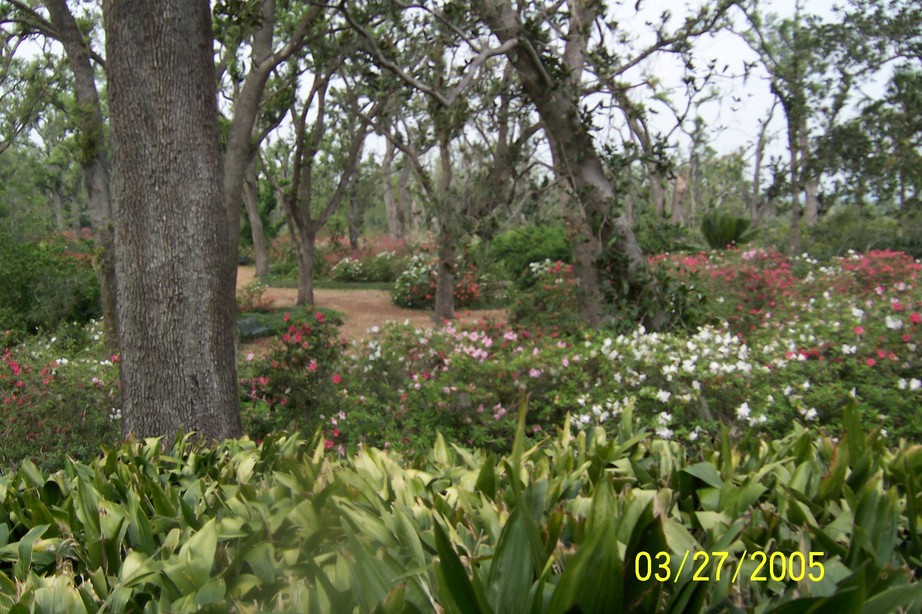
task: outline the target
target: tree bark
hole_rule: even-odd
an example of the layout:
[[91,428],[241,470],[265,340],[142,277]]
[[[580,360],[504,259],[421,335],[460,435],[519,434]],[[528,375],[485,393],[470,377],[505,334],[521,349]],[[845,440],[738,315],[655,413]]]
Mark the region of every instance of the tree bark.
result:
[[253,253],[255,268],[256,277],[268,275],[269,271],[266,236],[258,204],[258,185],[255,161],[255,156],[247,170],[243,190],[244,204],[250,225],[253,245]]
[[404,237],[411,233],[415,236],[419,231],[419,215],[410,189],[411,169],[409,164],[405,164],[402,169],[399,177],[397,189],[397,207],[399,218],[401,223],[402,235]]
[[77,107],[76,117],[79,128],[80,160],[85,176],[94,241],[98,254],[95,268],[100,289],[106,348],[111,354],[119,350],[118,320],[116,304],[117,288],[114,254],[114,235],[109,180],[109,165],[105,140],[103,116],[87,42],[65,0],[45,0],[52,25],[57,29],[74,76],[74,90]]
[[113,159],[111,188],[115,212],[115,235],[119,325],[122,333],[121,374],[123,433],[137,437],[162,436],[171,439],[179,430],[194,431],[208,440],[235,437],[241,433],[235,361],[235,299],[233,290],[236,267],[224,198],[216,94],[211,13],[206,0],[104,0],[104,9]]
[[296,234],[299,263],[298,278],[298,291],[296,305],[314,305],[314,285],[313,275],[316,252],[316,231],[311,227],[302,230]]
[[395,147],[393,143],[388,140],[382,161],[381,170],[384,191],[383,195],[388,229],[388,234],[391,239],[398,240],[403,238],[403,226],[397,199],[395,197],[392,175],[393,162],[395,151]]
[[434,319],[437,324],[454,318],[455,259],[456,227],[452,209],[454,205],[450,192],[452,186],[453,176],[451,149],[451,134],[447,130],[439,135],[439,173],[438,192],[434,196],[437,217],[439,224],[437,240],[437,283],[434,310]]
[[685,224],[686,220],[686,204],[688,193],[688,182],[689,171],[686,169],[677,173],[674,181],[671,216],[671,223],[676,224]]
[[57,189],[52,189],[50,192],[52,207],[55,218],[55,231],[61,231],[65,229],[63,205],[62,197]]

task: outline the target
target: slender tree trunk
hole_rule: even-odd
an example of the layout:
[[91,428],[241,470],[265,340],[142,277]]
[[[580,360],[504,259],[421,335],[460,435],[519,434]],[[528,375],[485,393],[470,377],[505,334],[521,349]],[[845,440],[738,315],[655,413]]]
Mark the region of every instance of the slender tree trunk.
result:
[[216,95],[211,12],[207,0],[107,0],[103,1],[113,157],[111,193],[115,207],[115,233],[119,323],[122,334],[121,375],[123,430],[126,435],[172,437],[180,430],[195,431],[207,439],[233,438],[241,433],[236,372],[234,279],[236,268],[224,199]]
[[59,192],[55,189],[50,193],[53,212],[55,219],[55,229],[60,231],[65,229],[63,201]]
[[306,228],[297,233],[297,245],[299,262],[297,305],[314,305],[314,281],[313,276],[316,253],[316,231],[312,228]]
[[403,238],[403,226],[399,210],[398,202],[395,196],[392,175],[393,162],[395,151],[395,145],[388,139],[381,166],[381,173],[384,186],[384,191],[383,195],[388,229],[388,234],[391,239],[396,240]]
[[818,191],[818,181],[814,178],[809,178],[804,182],[805,206],[804,219],[805,225],[809,228],[814,227],[818,220],[818,211],[819,207],[817,195]]
[[800,182],[800,152],[797,139],[795,134],[789,132],[790,164],[790,183],[791,205],[790,246],[792,256],[799,254],[800,242],[800,225],[801,213],[800,194],[802,190]]
[[437,238],[437,284],[436,289],[434,319],[439,323],[453,319],[455,315],[454,308],[454,289],[456,280],[455,271],[455,261],[454,238],[442,227]]
[[259,212],[258,199],[258,184],[254,157],[247,171],[243,191],[243,199],[251,229],[255,270],[255,276],[262,276],[268,275],[269,271],[267,249],[267,244],[263,222]]
[[686,204],[688,193],[688,171],[677,172],[674,184],[672,203],[671,220],[672,224],[685,224],[686,220]]
[[80,235],[81,227],[81,215],[79,198],[74,194],[70,199],[70,204],[69,209],[71,217],[71,228],[74,233],[75,237]]
[[437,240],[437,285],[435,297],[434,317],[437,324],[454,318],[455,259],[456,227],[453,209],[454,203],[449,202],[453,176],[452,160],[450,147],[451,135],[444,131],[439,137],[440,168],[438,190],[436,197],[436,212],[439,225]]
[[406,237],[408,233],[416,234],[419,230],[419,225],[418,214],[416,210],[410,189],[411,169],[409,164],[405,164],[399,176],[397,198],[397,208],[401,226],[401,236]]
[[350,195],[349,204],[348,226],[350,247],[354,255],[357,255],[359,250],[359,241],[361,233],[361,207],[358,199],[355,194]]
[[77,109],[76,116],[80,132],[80,158],[85,176],[94,241],[98,253],[96,269],[100,290],[106,347],[111,354],[119,350],[118,320],[116,304],[117,288],[114,254],[114,231],[112,223],[112,207],[110,199],[109,169],[103,117],[88,45],[65,0],[45,0],[52,24],[58,29],[61,41],[74,75],[74,86]]

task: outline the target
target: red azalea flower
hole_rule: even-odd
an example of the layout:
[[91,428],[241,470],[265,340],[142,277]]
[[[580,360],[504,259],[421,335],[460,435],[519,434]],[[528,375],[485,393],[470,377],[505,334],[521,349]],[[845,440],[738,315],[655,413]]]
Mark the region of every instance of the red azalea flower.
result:
[[333,374],[332,379],[331,377],[333,384],[339,385],[342,381],[342,377],[338,374]]
[[872,358],[868,358],[865,363],[869,366],[873,366],[872,367],[876,365],[876,361]]
[[913,312],[910,316],[910,322],[913,324],[919,324],[922,320],[922,314],[921,316],[919,312]]
[[335,445],[333,441],[328,439],[325,439],[324,444],[325,450],[329,450],[333,449],[334,445]]
[[855,329],[854,328],[856,334],[861,335],[864,333],[864,328],[861,326],[856,326]]
[[316,312],[315,314],[315,318],[318,323],[323,323],[325,319],[325,317],[324,313],[320,312]]

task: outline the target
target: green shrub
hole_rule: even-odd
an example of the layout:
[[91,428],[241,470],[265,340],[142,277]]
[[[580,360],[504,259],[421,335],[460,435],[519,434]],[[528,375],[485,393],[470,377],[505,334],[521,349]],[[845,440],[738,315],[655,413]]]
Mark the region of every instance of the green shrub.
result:
[[757,231],[749,231],[750,221],[746,219],[715,209],[703,216],[701,227],[701,232],[711,249],[725,249],[742,245],[756,237]]
[[669,253],[687,249],[690,242],[689,230],[681,224],[674,224],[653,211],[644,210],[636,217],[634,230],[637,241],[644,253],[650,255]]
[[85,323],[100,315],[99,286],[90,262],[89,246],[85,243],[70,244],[63,242],[35,244],[17,242],[0,233],[0,321],[4,330],[11,330],[17,338],[43,329],[47,331],[53,330],[64,322]]
[[347,256],[334,265],[330,271],[330,276],[332,280],[346,282],[358,282],[369,281],[363,264],[360,260]]
[[559,260],[555,262],[545,261],[529,263],[527,275],[523,276],[520,288],[513,296],[513,303],[509,311],[510,321],[518,326],[544,331],[555,331],[571,334],[577,333],[586,327],[579,310],[583,295],[571,265]]
[[528,265],[547,260],[568,263],[572,259],[564,225],[547,225],[545,226],[528,226],[507,231],[494,239],[492,246],[493,257],[504,265],[509,276],[519,286],[527,285],[535,279],[529,275]]
[[806,229],[803,248],[816,258],[825,259],[845,256],[850,251],[863,252],[873,250],[884,250],[903,251],[916,258],[922,257],[922,215],[909,213],[899,217],[870,217],[849,209],[844,209],[822,217],[813,229]]

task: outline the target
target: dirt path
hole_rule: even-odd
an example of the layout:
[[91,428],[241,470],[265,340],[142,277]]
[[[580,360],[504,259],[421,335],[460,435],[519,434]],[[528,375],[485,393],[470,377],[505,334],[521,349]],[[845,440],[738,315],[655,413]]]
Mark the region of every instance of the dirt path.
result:
[[[408,320],[415,328],[433,328],[432,312],[400,308],[391,303],[389,292],[378,290],[344,290],[314,289],[315,301],[318,306],[333,309],[343,314],[344,323],[340,329],[344,337],[351,342],[369,336],[369,329],[374,326],[381,326],[388,322],[403,322]],[[459,321],[466,323],[486,320],[505,321],[506,317],[505,309],[469,310],[458,311],[456,315]],[[297,289],[270,287],[264,295],[275,307],[294,306],[297,295]],[[237,288],[244,286],[253,281],[255,272],[254,268],[250,266],[238,267]]]

